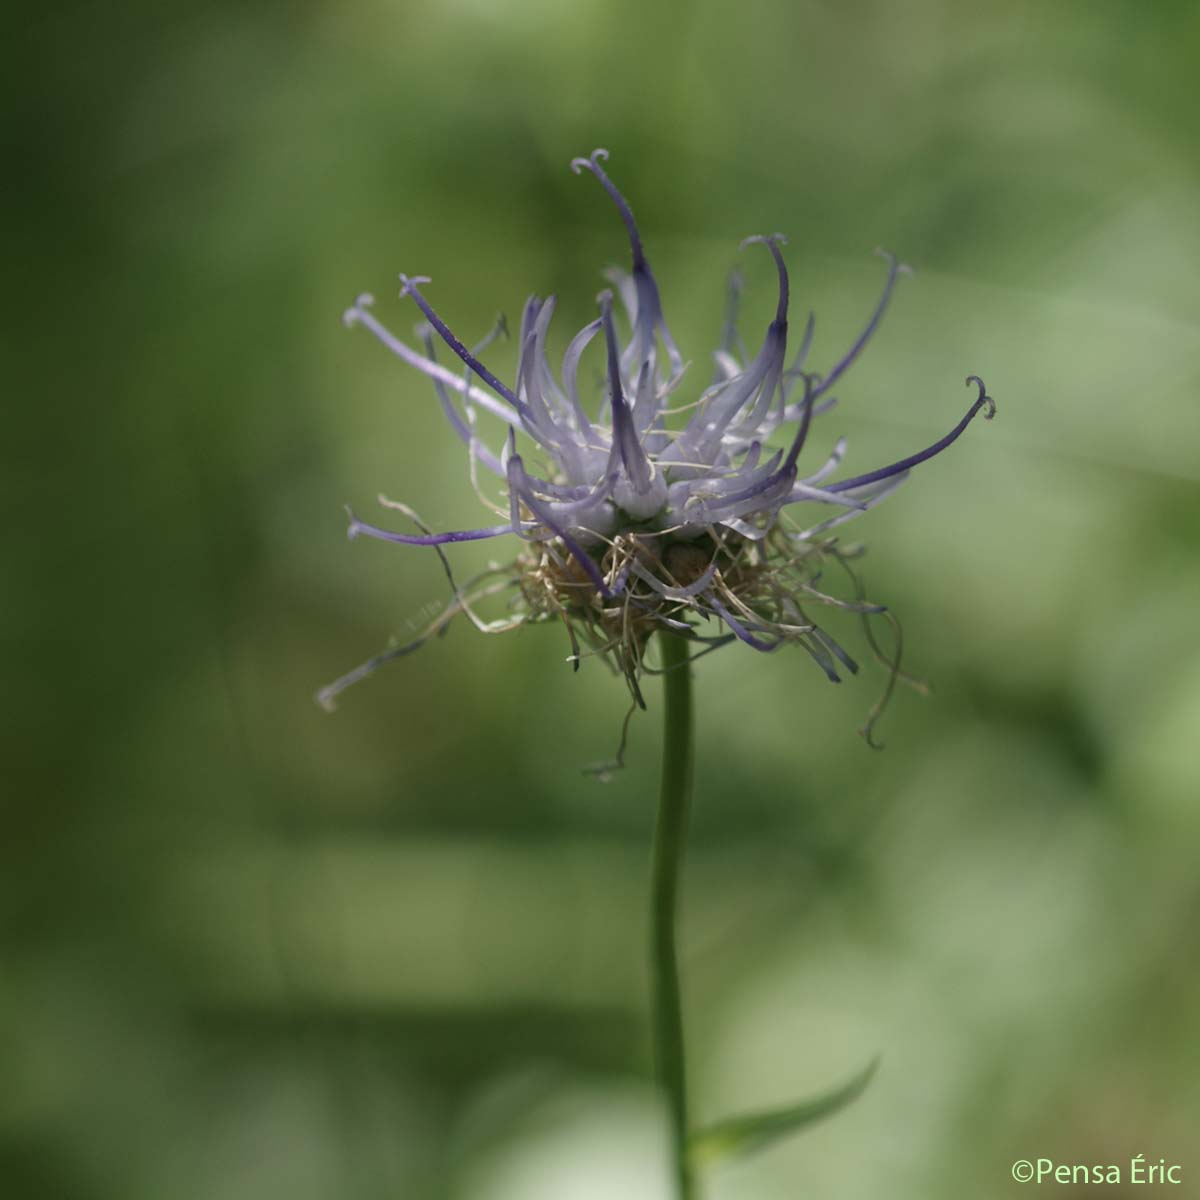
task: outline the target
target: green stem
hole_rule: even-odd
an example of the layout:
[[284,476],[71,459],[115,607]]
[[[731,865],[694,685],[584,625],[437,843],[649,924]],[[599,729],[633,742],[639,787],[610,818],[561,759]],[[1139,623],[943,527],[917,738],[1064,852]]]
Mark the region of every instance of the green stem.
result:
[[685,845],[687,814],[693,784],[693,723],[691,673],[687,640],[661,630],[658,636],[664,671],[664,738],[659,811],[655,835],[652,884],[652,964],[655,1049],[658,1078],[668,1104],[670,1122],[674,1176],[678,1200],[691,1200],[694,1194],[692,1176],[687,1153],[687,1115],[685,1054],[676,943],[676,915],[679,873]]

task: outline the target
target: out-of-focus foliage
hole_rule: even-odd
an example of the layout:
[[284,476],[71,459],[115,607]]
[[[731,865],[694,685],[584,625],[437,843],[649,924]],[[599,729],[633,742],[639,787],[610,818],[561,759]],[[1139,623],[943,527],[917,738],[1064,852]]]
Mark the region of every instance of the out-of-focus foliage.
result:
[[[719,326],[723,279],[745,234],[788,231],[796,311],[817,310],[816,368],[831,365],[878,293],[882,244],[917,266],[812,452],[847,433],[856,470],[921,447],[959,417],[967,373],[982,374],[1001,409],[859,525],[869,589],[903,616],[909,665],[934,682],[932,698],[900,694],[873,755],[854,733],[883,679],[877,670],[833,689],[804,657],[726,649],[698,670],[701,763],[686,895],[686,987],[697,1117],[705,1121],[818,1093],[881,1051],[880,1074],[855,1106],[783,1147],[716,1172],[711,1198],[1007,1196],[1014,1158],[1107,1163],[1187,1157],[1200,1116],[1198,882],[1200,338],[1200,8],[1148,2],[577,3],[68,4],[11,25],[4,114],[5,834],[1,848],[0,1137],[4,1194],[27,1200],[585,1199],[666,1194],[646,1043],[642,913],[656,761],[657,713],[634,719],[627,772],[600,786],[578,769],[611,754],[625,709],[622,687],[593,662],[572,676],[560,629],[487,639],[464,626],[349,694],[333,717],[312,704],[313,689],[416,626],[446,592],[437,560],[417,549],[344,542],[343,501],[369,511],[377,491],[410,501],[438,529],[479,522],[461,451],[422,381],[337,317],[360,290],[403,332],[416,315],[394,298],[396,271],[431,273],[430,296],[466,337],[535,291],[560,295],[562,330],[589,319],[602,265],[625,255],[621,229],[594,183],[570,175],[568,159],[603,144],[643,223],[675,334],[703,380]],[[774,283],[765,260],[746,258],[748,333],[769,318]],[[498,550],[463,547],[464,568]]]

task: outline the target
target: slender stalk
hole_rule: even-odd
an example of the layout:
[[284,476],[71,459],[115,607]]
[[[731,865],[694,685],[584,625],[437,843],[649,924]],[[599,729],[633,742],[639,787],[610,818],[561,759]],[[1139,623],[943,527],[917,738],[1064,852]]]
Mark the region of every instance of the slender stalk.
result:
[[693,708],[688,642],[662,630],[658,635],[664,670],[664,734],[660,800],[655,834],[652,883],[652,927],[651,950],[655,1054],[659,1082],[667,1102],[670,1121],[675,1188],[678,1200],[693,1200],[693,1181],[687,1153],[687,1108],[684,1040],[676,940],[678,883],[686,836],[687,813],[693,785]]

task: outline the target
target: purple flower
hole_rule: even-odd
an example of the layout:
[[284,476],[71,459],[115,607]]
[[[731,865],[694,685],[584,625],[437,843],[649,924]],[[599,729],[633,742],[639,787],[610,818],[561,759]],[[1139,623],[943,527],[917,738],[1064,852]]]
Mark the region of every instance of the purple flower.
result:
[[[825,375],[806,370],[814,329],[810,315],[791,363],[787,364],[789,283],[780,234],[747,238],[771,254],[778,272],[778,304],[755,356],[745,363],[735,328],[741,277],[731,279],[729,310],[711,381],[698,398],[671,411],[689,413],[680,429],[667,426],[668,404],[688,370],[667,326],[658,290],[630,207],[604,170],[606,150],[572,161],[574,172],[589,171],[607,192],[627,229],[632,269],[607,272],[628,324],[627,338],[618,333],[612,290],[598,295],[599,315],[570,340],[556,373],[546,348],[555,300],[528,299],[520,322],[518,373],[512,387],[500,380],[478,357],[487,344],[469,350],[441,319],[420,288],[429,279],[401,275],[402,291],[424,313],[423,354],[402,342],[379,323],[364,295],[345,314],[346,325],[363,325],[396,355],[429,377],[448,422],[466,447],[470,479],[498,519],[479,529],[433,534],[399,504],[421,532],[407,534],[367,523],[351,512],[349,534],[438,549],[455,598],[416,642],[393,648],[318,694],[328,707],[338,692],[388,659],[410,652],[460,612],[488,632],[532,621],[560,618],[568,631],[577,668],[581,639],[623,673],[637,702],[646,644],[656,628],[667,628],[711,648],[736,640],[763,652],[798,642],[835,682],[840,668],[858,669],[848,654],[810,615],[813,605],[832,605],[865,615],[887,611],[864,601],[857,585],[854,600],[839,600],[818,587],[826,560],[849,568],[851,555],[829,532],[871,508],[897,489],[914,467],[949,447],[982,409],[989,419],[995,408],[980,379],[968,377],[978,395],[958,424],[933,445],[878,469],[838,478],[845,441],[811,471],[800,464],[813,421],[836,404],[831,390],[860,354],[882,318],[903,265],[890,256],[883,292],[861,335]],[[440,546],[508,534],[526,543],[514,563],[457,586]],[[580,363],[594,341],[603,357],[604,391],[594,416],[580,399]],[[485,622],[475,610],[483,597],[507,591],[514,597],[505,618]],[[476,431],[481,411],[508,427],[498,449]],[[538,476],[518,451],[517,433],[535,445],[548,469]],[[434,333],[463,365],[461,375],[435,360]],[[481,472],[498,477],[498,502],[487,501],[480,484]],[[867,628],[872,648],[897,677],[899,656],[881,651]],[[813,519],[813,504],[827,512]]]

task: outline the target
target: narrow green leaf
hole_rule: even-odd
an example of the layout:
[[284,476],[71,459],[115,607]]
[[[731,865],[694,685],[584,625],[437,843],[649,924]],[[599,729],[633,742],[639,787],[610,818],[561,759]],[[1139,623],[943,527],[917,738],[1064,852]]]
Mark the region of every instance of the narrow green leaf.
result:
[[693,1133],[689,1140],[690,1153],[696,1165],[704,1165],[728,1157],[748,1155],[831,1115],[849,1104],[863,1092],[878,1068],[880,1059],[878,1055],[859,1073],[846,1083],[827,1092],[794,1105],[726,1119]]

